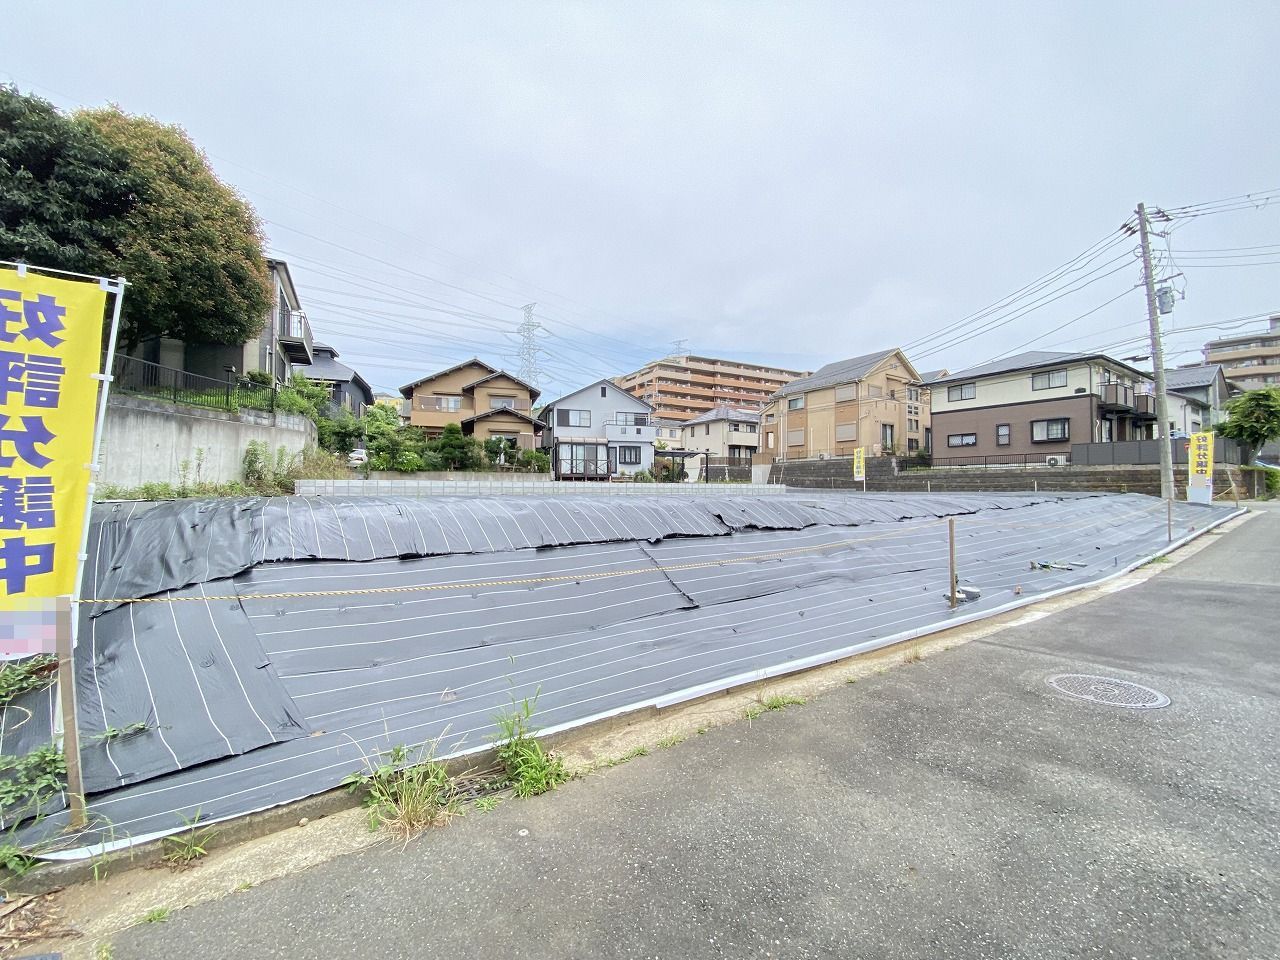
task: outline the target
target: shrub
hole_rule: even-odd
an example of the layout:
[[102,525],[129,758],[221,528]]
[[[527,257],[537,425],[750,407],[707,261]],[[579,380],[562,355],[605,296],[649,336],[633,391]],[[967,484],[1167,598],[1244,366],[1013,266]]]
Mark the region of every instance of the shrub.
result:
[[561,757],[543,749],[530,723],[537,700],[537,696],[513,704],[512,710],[494,717],[499,733],[496,755],[516,796],[523,798],[545,793],[570,779]]
[[547,473],[550,469],[550,458],[546,453],[540,450],[525,450],[520,453],[517,463],[520,468],[530,473]]
[[632,475],[633,482],[642,483],[651,483],[655,482],[653,475],[647,470],[641,470]]

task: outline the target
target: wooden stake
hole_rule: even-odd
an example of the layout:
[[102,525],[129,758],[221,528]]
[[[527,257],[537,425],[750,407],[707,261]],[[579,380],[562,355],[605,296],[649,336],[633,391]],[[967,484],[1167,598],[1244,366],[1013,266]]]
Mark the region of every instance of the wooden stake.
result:
[[69,805],[69,828],[82,829],[87,821],[81,767],[73,658],[73,612],[70,597],[58,597],[55,619],[59,693],[62,725],[62,743],[67,775],[67,793]]
[[1166,501],[1167,505],[1167,520],[1168,542],[1172,544],[1173,538],[1173,502],[1171,498]]
[[956,565],[955,517],[948,517],[949,555],[950,595],[950,608],[955,609],[958,604],[958,596],[957,592],[958,584]]

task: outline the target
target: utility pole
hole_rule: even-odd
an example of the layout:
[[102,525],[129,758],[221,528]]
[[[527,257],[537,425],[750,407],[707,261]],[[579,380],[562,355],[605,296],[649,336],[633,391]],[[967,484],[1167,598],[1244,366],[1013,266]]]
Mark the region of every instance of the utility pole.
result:
[[1171,440],[1169,433],[1169,424],[1163,349],[1151,255],[1148,219],[1144,203],[1139,203],[1136,211],[1138,222],[1142,256],[1156,394],[1157,433],[1160,455],[1160,475],[1161,497],[1170,502],[1174,497],[1174,485]]

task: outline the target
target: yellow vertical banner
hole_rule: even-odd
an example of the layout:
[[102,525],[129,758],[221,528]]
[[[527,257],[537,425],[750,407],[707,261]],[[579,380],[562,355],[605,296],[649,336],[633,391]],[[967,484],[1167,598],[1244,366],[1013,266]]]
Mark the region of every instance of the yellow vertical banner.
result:
[[1187,500],[1191,502],[1211,503],[1213,495],[1214,447],[1214,435],[1210,433],[1200,432],[1191,435],[1188,444],[1188,471]]
[[861,481],[865,480],[865,471],[864,448],[860,447],[854,450],[852,466],[854,480]]
[[[56,278],[0,268],[0,612],[53,608],[52,599],[75,592],[89,483],[98,391],[106,290],[97,282]],[[5,638],[0,636],[0,652],[5,650]]]

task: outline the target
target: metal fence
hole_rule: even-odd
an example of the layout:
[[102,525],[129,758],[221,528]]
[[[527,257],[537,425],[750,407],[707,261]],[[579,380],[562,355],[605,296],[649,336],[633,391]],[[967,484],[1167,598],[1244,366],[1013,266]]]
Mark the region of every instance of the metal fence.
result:
[[918,468],[922,469],[952,467],[995,467],[1019,469],[1064,465],[1071,462],[1071,456],[1064,453],[1028,453],[1022,454],[973,455],[952,457],[920,456],[901,458],[899,462],[904,469]]
[[[1104,443],[1072,444],[1071,462],[1085,465],[1154,465],[1160,462],[1159,440],[1137,440]],[[1220,464],[1237,465],[1241,463],[1241,449],[1235,441],[1222,437],[1214,437],[1214,462]],[[1175,438],[1171,441],[1173,462],[1181,466],[1188,462],[1188,438]]]
[[256,384],[246,379],[220,380],[190,373],[122,354],[116,354],[113,360],[111,389],[116,392],[156,398],[173,402],[234,412],[245,408],[275,411],[276,387]]

